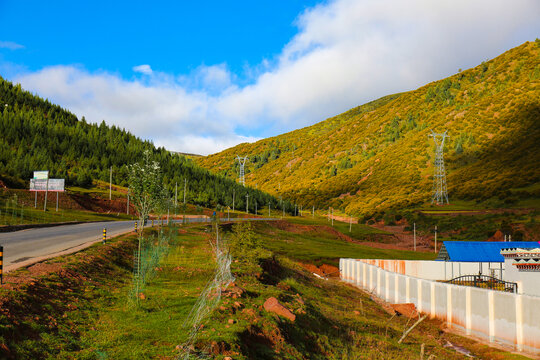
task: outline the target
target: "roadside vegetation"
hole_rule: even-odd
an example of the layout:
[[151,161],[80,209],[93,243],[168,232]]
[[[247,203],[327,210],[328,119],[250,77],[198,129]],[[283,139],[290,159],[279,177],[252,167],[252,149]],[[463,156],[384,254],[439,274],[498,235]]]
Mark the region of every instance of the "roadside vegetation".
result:
[[[198,327],[198,335],[188,358],[239,359],[352,359],[362,358],[395,359],[429,357],[457,359],[466,357],[455,350],[456,346],[479,358],[500,359],[518,359],[522,357],[503,352],[447,332],[440,322],[425,320],[399,344],[398,340],[415,319],[390,316],[366,293],[338,281],[333,273],[327,281],[312,274],[320,269],[331,269],[336,258],[348,252],[356,257],[368,257],[374,253],[362,246],[345,240],[336,233],[328,233],[321,228],[312,232],[313,222],[293,221],[258,222],[220,225],[220,231],[228,241],[234,259],[231,268],[235,281],[224,289],[219,307]],[[154,267],[135,304],[129,300],[132,287],[134,255],[137,248],[137,238],[132,234],[113,239],[106,244],[97,244],[82,252],[58,258],[9,274],[6,285],[0,288],[0,353],[2,357],[22,359],[46,358],[55,359],[179,359],[185,352],[184,345],[189,332],[185,322],[216,269],[211,243],[215,233],[213,225],[189,225],[171,228],[174,235],[168,245],[169,249]],[[266,310],[263,305],[272,296],[295,316],[294,321]],[[160,229],[146,229],[145,237],[157,236]],[[395,250],[392,256],[407,257],[407,253]],[[333,252],[321,252],[324,246],[334,248]],[[311,251],[325,256],[305,257]]]

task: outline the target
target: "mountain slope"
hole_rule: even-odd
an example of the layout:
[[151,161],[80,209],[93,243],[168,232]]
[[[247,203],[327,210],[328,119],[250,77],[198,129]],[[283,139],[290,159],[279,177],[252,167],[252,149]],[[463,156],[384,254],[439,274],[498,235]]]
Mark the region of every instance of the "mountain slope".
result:
[[462,199],[479,200],[500,199],[510,203],[517,201],[517,197],[539,197],[537,186],[515,193],[509,189],[527,187],[540,181],[540,40],[528,42],[476,67],[439,81],[433,82],[413,91],[382,98],[311,126],[250,144],[242,144],[196,161],[210,170],[235,178],[238,173],[234,159],[237,154],[250,156],[249,169],[246,169],[246,182],[258,185],[260,189],[292,199],[305,206],[323,208],[332,206],[348,213],[367,216],[375,211],[423,203],[431,199],[434,147],[429,136],[431,128],[436,132],[447,130],[450,136],[446,143],[445,154],[449,195],[451,200]]
[[[233,190],[236,195],[235,204],[237,208],[245,208],[246,193],[249,193],[250,212],[254,210],[256,200],[259,209],[271,202],[274,208],[278,206],[279,200],[261,191],[241,186],[230,179],[212,174],[207,170],[198,166],[191,160],[182,155],[172,154],[163,148],[156,148],[151,142],[141,140],[127,131],[114,126],[110,127],[103,122],[99,125],[87,123],[84,119],[78,120],[76,116],[68,111],[22,89],[20,85],[14,85],[0,76],[0,182],[15,187],[28,186],[28,181],[34,170],[49,170],[51,178],[65,178],[68,185],[90,186],[93,178],[109,182],[109,170],[113,168],[113,183],[127,187],[128,166],[141,159],[143,151],[150,150],[162,167],[166,184],[173,195],[178,183],[178,195],[183,194],[184,180],[187,179],[187,202],[212,207],[217,205],[232,206]],[[285,206],[290,210],[292,206],[286,202]]]

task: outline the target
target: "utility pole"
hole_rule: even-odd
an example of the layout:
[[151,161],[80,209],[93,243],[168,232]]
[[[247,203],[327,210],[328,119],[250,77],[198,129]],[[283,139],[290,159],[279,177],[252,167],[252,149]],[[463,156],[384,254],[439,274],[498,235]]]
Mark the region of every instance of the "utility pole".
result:
[[268,205],[268,217],[271,217],[270,210],[270,202]]
[[58,212],[59,194],[59,193],[60,192],[56,191],[56,212]]
[[249,199],[249,194],[250,193],[246,194],[246,213],[249,213],[248,207]]
[[233,187],[233,195],[232,208],[234,214],[235,208],[235,190]]
[[175,190],[174,207],[174,216],[173,220],[174,219],[176,218],[177,210],[177,182],[175,182]]
[[416,251],[416,225],[417,224],[413,223],[413,231],[414,247],[414,251]]
[[110,183],[109,200],[112,200],[112,165],[110,168]]
[[294,216],[297,216],[297,205],[295,202],[295,209]]
[[352,230],[352,216],[351,214],[350,219],[349,226],[350,224],[349,228],[349,232],[353,231]]
[[33,207],[37,208],[37,191],[35,191],[35,206]]
[[258,215],[258,212],[257,207],[258,203],[259,202],[255,201],[255,214]]
[[128,186],[127,199],[127,208],[126,212],[129,216],[129,198],[130,200],[129,195],[130,190]]
[[331,210],[331,215],[332,221],[331,219],[332,223],[332,227],[334,223],[333,211],[333,207]]
[[44,207],[44,211],[46,211],[47,201],[48,193],[48,189],[49,179],[47,174],[46,190],[45,196]]
[[187,182],[187,178],[185,178],[184,185],[184,207],[186,204],[186,194]]
[[435,236],[434,238],[435,242],[435,246],[434,251],[436,254],[437,250],[437,225],[435,225]]

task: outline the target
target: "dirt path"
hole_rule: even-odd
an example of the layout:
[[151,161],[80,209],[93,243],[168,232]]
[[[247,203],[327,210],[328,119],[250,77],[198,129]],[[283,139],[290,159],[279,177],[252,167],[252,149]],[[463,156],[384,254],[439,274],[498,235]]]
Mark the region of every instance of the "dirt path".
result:
[[[405,229],[406,225],[404,224],[389,226],[382,224],[375,224],[370,226],[377,229],[386,231],[392,233],[397,240],[397,244],[376,244],[379,245],[391,245],[394,247],[382,247],[380,248],[385,248],[405,250],[414,250],[414,235],[412,231],[406,231]],[[417,231],[416,238],[416,250],[423,252],[433,251],[433,249],[430,238],[426,236],[420,236]],[[365,244],[375,247],[379,247],[370,242]]]
[[496,214],[500,214],[509,213],[516,214],[520,215],[527,214],[535,210],[534,208],[524,208],[520,209],[495,209],[473,210],[454,210],[448,211],[440,210],[426,210],[420,211],[420,213],[431,216],[450,216],[471,215],[469,216],[475,215]]

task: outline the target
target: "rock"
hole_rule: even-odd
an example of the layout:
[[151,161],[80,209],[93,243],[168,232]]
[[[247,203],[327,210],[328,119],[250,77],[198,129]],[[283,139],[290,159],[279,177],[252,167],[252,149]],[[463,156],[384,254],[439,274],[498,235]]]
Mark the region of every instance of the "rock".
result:
[[242,297],[242,296],[245,292],[245,290],[238,286],[232,286],[230,287],[224,291],[223,290],[222,296],[227,297],[237,298]]
[[276,287],[282,290],[287,291],[291,290],[291,286],[287,284],[281,282],[279,283],[278,283]]
[[405,303],[403,304],[390,304],[390,306],[398,315],[402,315],[409,318],[415,318],[419,316],[419,315],[415,306],[413,303]]
[[239,309],[243,308],[243,304],[237,301],[235,303],[234,301],[233,307],[237,309]]
[[266,311],[275,313],[288,319],[292,321],[295,321],[296,317],[292,312],[281,304],[279,302],[275,297],[269,297],[265,302],[263,306]]

